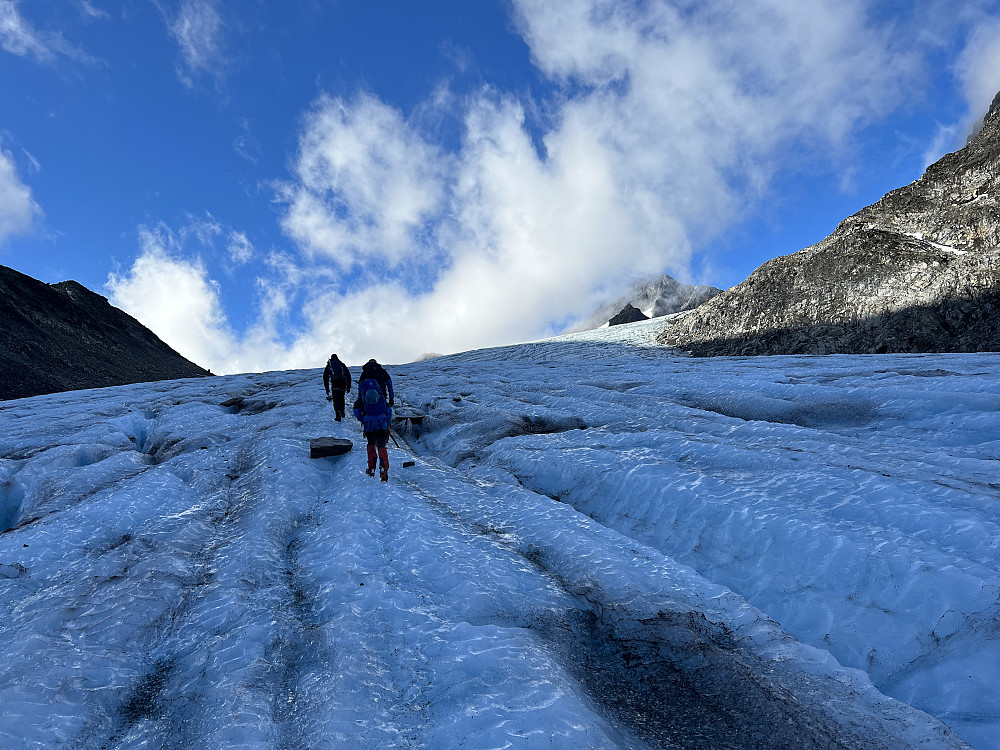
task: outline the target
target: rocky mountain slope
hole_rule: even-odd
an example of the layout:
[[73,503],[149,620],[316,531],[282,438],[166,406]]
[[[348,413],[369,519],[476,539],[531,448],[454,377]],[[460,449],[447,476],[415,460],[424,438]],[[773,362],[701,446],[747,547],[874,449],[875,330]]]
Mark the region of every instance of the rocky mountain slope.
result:
[[72,280],[50,285],[0,265],[0,399],[12,399],[55,392],[170,379],[206,376],[212,374],[182,357],[132,317],[111,305],[107,299]]
[[875,204],[844,220],[830,237],[806,249],[766,262],[745,281],[690,313],[676,316],[660,336],[660,343],[685,349],[696,355],[752,355],[763,354],[1000,351],[1000,93],[983,121],[982,128],[962,150],[948,155],[929,167],[920,179],[883,197]]
[[709,286],[684,284],[665,274],[660,276],[640,280],[634,283],[624,295],[602,305],[587,318],[571,330],[574,332],[594,329],[609,323],[610,319],[620,314],[630,305],[638,310],[647,318],[653,318],[693,309],[719,294],[722,290]]

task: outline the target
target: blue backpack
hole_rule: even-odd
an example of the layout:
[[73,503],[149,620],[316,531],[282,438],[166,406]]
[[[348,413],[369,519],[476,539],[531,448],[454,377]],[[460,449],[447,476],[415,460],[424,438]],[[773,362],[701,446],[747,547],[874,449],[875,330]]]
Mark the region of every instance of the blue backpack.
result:
[[361,421],[366,432],[372,432],[378,430],[388,430],[391,413],[378,381],[372,378],[361,381],[358,385],[359,399],[362,403]]

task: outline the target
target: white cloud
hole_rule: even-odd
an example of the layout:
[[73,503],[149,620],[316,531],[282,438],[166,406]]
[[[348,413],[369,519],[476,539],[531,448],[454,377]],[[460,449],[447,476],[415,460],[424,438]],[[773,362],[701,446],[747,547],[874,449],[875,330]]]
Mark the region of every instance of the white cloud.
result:
[[400,112],[371,96],[362,95],[351,101],[322,97],[307,117],[294,170],[296,182],[282,186],[283,199],[290,204],[282,225],[290,236],[310,252],[322,254],[343,268],[373,257],[395,266],[427,249],[423,236],[430,218],[440,210],[443,193],[444,158],[406,123]]
[[0,46],[6,51],[19,56],[32,56],[41,61],[48,61],[56,57],[48,41],[21,16],[16,0],[0,0]]
[[[589,311],[594,288],[625,284],[634,274],[653,273],[672,260],[682,268],[689,252],[688,240],[675,216],[663,209],[651,186],[626,173],[621,146],[601,143],[611,127],[597,105],[567,111],[563,126],[546,139],[547,158],[540,157],[525,126],[523,109],[518,102],[488,91],[472,100],[465,116],[465,145],[458,155],[441,153],[416,133],[399,112],[371,97],[361,96],[352,102],[323,97],[306,121],[295,171],[297,182],[283,186],[281,196],[287,203],[285,230],[305,249],[311,266],[327,263],[345,273],[366,257],[385,259],[366,290],[342,297],[334,284],[316,283],[313,308],[325,311],[298,337],[296,348],[316,352],[328,349],[330,336],[337,335],[336,349],[348,358],[366,359],[375,350],[390,361],[411,358],[429,350],[448,351],[511,340],[545,331],[546,322],[568,310]],[[323,321],[350,319],[342,334],[331,333]]]
[[39,31],[32,26],[20,13],[18,0],[0,0],[0,48],[12,54],[23,57],[33,57],[40,62],[51,63],[60,56],[91,65],[99,63],[96,59],[88,55],[75,46],[66,41],[60,33]]
[[194,237],[203,247],[214,247],[215,239],[225,233],[223,226],[210,213],[206,212],[204,218],[198,218],[188,215],[188,222],[180,231],[179,244],[184,244],[189,237]]
[[938,47],[944,47],[951,41],[948,34],[965,33],[964,46],[950,67],[958,85],[958,90],[966,105],[965,112],[954,122],[940,123],[924,151],[923,164],[928,167],[946,154],[964,147],[970,134],[977,132],[994,98],[1000,90],[1000,21],[989,1],[970,0],[959,8],[943,3],[931,3],[933,12],[928,20],[928,32]]
[[35,218],[41,215],[41,210],[34,200],[30,189],[20,180],[12,155],[0,148],[0,244],[10,237],[23,232],[30,228]]
[[194,86],[194,77],[201,73],[218,76],[224,65],[222,50],[222,42],[223,22],[213,0],[184,0],[179,12],[170,25],[170,31],[180,46],[184,69],[178,68],[178,75],[184,85],[190,88]]
[[[819,135],[837,143],[854,128],[891,110],[899,101],[916,68],[917,57],[903,48],[893,48],[883,30],[869,26],[868,4],[859,0],[759,0],[720,0],[676,8],[661,2],[636,4],[599,0],[578,0],[555,4],[537,0],[515,0],[520,25],[538,66],[549,75],[603,89],[617,83],[628,89],[625,99],[640,107],[646,123],[668,127],[665,137],[701,130],[725,147],[752,145],[758,151],[808,128],[812,137]],[[731,161],[731,150],[723,150],[719,160]]]
[[211,213],[206,212],[203,217],[187,215],[187,222],[174,233],[164,226],[160,226],[157,231],[161,238],[169,237],[171,242],[178,251],[190,245],[192,241],[196,242],[200,250],[215,252],[219,250],[220,244],[224,244],[225,258],[232,264],[237,266],[246,264],[254,258],[255,252],[254,245],[245,232],[237,230],[220,222]]
[[260,144],[251,132],[249,121],[244,118],[240,123],[240,127],[243,132],[233,140],[233,148],[240,157],[251,164],[256,165],[262,156],[263,152]]
[[27,159],[29,163],[29,171],[33,173],[37,173],[41,171],[41,165],[39,161],[35,158],[33,154],[22,148],[22,152]]
[[970,123],[982,118],[1000,89],[1000,18],[982,18],[976,24],[963,53],[956,67],[965,98],[969,106],[968,119]]
[[95,6],[88,0],[81,0],[80,5],[81,13],[85,16],[91,18],[99,18],[104,19],[109,18],[109,14],[105,11]]
[[241,265],[248,263],[254,258],[254,246],[245,233],[240,231],[231,230],[228,234],[228,250],[231,260],[235,263]]
[[140,242],[142,251],[127,275],[111,274],[107,286],[111,302],[148,326],[164,341],[188,359],[203,366],[217,361],[221,352],[224,357],[229,350],[233,333],[227,328],[217,285],[209,280],[204,266],[198,261],[183,260],[170,253],[175,243],[172,237],[163,231],[140,228]]
[[938,123],[936,133],[923,154],[923,163],[925,167],[937,161],[943,156],[959,146],[962,138],[969,131],[956,124],[946,125]]

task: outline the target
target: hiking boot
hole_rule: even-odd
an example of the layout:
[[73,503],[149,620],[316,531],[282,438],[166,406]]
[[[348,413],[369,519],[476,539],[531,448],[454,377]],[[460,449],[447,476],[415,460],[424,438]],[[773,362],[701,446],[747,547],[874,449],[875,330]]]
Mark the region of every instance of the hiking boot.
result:
[[388,482],[388,468],[383,466],[380,470],[380,478],[382,482]]
[[335,418],[335,421],[338,422],[342,421],[342,417],[339,415],[338,414]]
[[375,467],[368,467],[366,470],[366,474],[369,476],[374,477],[375,473]]

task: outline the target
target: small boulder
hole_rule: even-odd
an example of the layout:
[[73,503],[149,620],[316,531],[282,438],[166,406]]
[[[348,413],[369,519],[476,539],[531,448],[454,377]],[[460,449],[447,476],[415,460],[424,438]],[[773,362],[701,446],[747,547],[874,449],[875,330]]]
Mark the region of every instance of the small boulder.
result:
[[310,458],[318,458],[342,455],[352,450],[353,444],[350,440],[331,437],[322,437],[310,439]]

